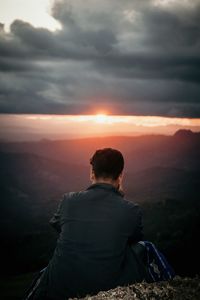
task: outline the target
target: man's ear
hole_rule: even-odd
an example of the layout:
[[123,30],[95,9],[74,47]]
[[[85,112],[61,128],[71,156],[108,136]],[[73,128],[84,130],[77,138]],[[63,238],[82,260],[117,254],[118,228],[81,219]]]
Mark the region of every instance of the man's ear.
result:
[[119,175],[118,180],[118,188],[122,195],[124,196],[123,185],[122,186],[123,174],[124,176],[123,172]]
[[91,165],[90,170],[90,180],[93,181],[94,181],[95,177],[94,171]]
[[124,174],[123,171],[122,171],[119,176],[119,178],[120,184],[122,182]]

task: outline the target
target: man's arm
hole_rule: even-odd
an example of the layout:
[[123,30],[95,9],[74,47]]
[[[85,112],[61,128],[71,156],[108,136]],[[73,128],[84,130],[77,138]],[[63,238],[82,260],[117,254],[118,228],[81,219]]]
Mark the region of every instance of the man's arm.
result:
[[144,237],[143,231],[142,216],[142,212],[139,206],[137,205],[133,205],[131,209],[132,211],[132,215],[133,225],[131,234],[128,240],[130,244],[135,243],[143,239]]

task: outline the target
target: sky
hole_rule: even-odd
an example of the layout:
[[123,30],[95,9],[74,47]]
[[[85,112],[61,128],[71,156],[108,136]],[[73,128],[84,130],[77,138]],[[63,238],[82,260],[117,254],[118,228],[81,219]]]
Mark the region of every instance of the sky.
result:
[[200,118],[200,0],[122,0],[84,0],[62,0],[58,1],[38,0],[0,0],[0,114],[41,114],[90,115],[102,110],[111,115],[156,116],[183,118]]
[[92,137],[119,136],[134,136],[152,134],[157,134],[172,135],[177,131],[181,129],[191,130],[194,132],[200,132],[200,118],[177,118],[153,116],[132,116],[108,115],[101,113],[103,114],[83,115],[62,115],[16,114],[2,114],[0,120],[0,141],[8,142],[13,141],[21,142],[22,141],[39,141],[44,139],[57,140],[75,139],[79,138]]

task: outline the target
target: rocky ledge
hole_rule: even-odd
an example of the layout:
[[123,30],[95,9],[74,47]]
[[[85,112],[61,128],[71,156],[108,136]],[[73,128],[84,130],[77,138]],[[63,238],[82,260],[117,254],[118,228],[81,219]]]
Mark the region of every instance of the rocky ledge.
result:
[[[102,300],[106,299],[107,300],[122,299],[127,300],[131,299],[138,300],[155,300],[159,299],[166,300],[200,300],[200,277],[190,278],[183,278],[176,276],[173,280],[154,283],[149,284],[144,282],[130,285],[123,287],[118,287],[114,289],[106,291],[102,291],[97,294],[98,295],[90,296],[89,295],[81,299],[88,300]],[[76,300],[77,298],[72,299]]]

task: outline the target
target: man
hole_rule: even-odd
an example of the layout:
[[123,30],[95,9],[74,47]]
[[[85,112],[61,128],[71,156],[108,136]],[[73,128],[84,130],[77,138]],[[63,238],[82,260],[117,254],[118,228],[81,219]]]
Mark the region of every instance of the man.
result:
[[82,297],[88,294],[92,295],[97,293],[101,290],[107,290],[115,287],[119,285],[125,285],[142,281],[146,275],[145,270],[135,254],[130,247],[143,238],[142,229],[141,212],[138,205],[125,199],[122,190],[122,183],[124,164],[124,159],[120,151],[110,148],[104,148],[96,151],[90,160],[90,178],[92,183],[87,189],[83,191],[64,194],[63,198],[56,212],[50,222],[56,229],[60,233],[54,254],[45,271],[43,274],[34,299],[66,299],[70,297]]

